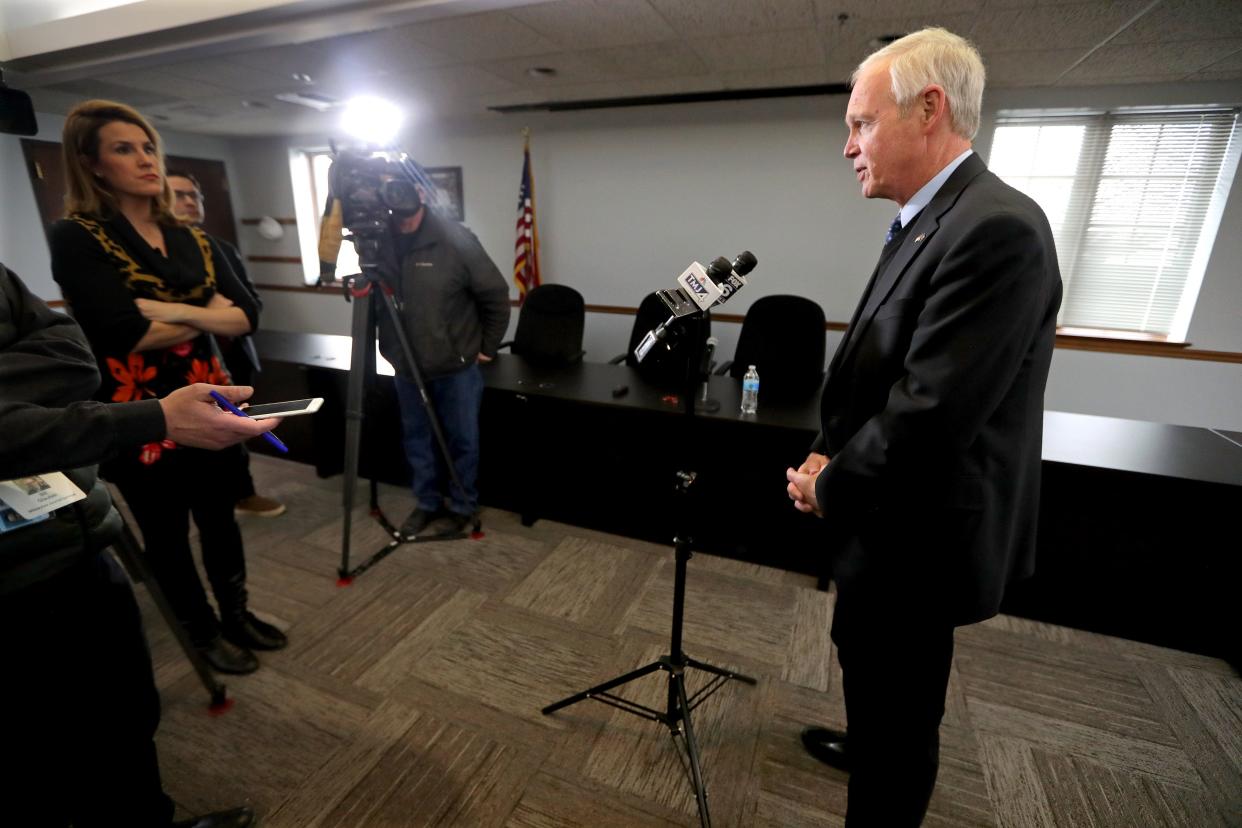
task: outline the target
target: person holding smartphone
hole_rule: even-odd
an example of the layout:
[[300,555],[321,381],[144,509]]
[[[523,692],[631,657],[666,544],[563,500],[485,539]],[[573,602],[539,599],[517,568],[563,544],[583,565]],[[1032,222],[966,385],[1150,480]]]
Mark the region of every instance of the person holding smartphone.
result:
[[[103,380],[95,399],[117,403],[158,397],[195,382],[230,384],[211,335],[243,336],[256,328],[258,305],[202,231],[174,217],[159,135],[137,111],[116,102],[93,100],[77,105],[66,118],[62,143],[67,181],[66,217],[51,227],[52,272],[93,350]],[[168,440],[152,441],[105,462],[100,472],[119,487],[141,530],[151,567],[194,643],[217,672],[240,674],[252,672],[260,666],[253,650],[277,650],[287,645],[285,634],[249,611],[243,541],[234,513],[239,448],[207,453]],[[192,514],[199,531],[203,562],[220,615],[214,613],[195,568],[189,541],[189,519]]]

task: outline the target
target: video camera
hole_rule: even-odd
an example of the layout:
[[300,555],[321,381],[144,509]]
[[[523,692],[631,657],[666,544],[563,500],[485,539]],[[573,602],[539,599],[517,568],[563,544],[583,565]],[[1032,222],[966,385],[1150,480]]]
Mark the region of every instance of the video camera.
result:
[[396,222],[417,212],[424,205],[421,188],[426,189],[418,168],[403,152],[334,146],[333,160],[328,174],[329,194],[320,240],[321,282],[331,281],[342,229],[347,230],[357,252],[360,266],[371,277],[395,277],[397,262],[395,247]]

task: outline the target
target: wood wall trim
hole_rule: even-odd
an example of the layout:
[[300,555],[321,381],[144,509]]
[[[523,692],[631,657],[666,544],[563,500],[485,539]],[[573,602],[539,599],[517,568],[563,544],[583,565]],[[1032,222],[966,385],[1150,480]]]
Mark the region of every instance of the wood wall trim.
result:
[[[288,217],[273,217],[278,224],[289,226],[296,226],[297,222],[296,218]],[[257,226],[260,222],[262,218],[242,218],[240,221],[241,224],[247,226]]]
[[1119,354],[1219,362],[1234,364],[1242,364],[1242,353],[1193,349],[1189,343],[1147,342],[1108,338],[1057,334],[1056,347],[1068,350],[1078,350]]
[[[1134,339],[1119,339],[1110,337],[1088,336],[1076,332],[1068,334],[1057,333],[1056,348],[1119,354],[1196,360],[1242,365],[1242,353],[1194,349],[1189,343],[1172,343],[1156,340]],[[339,285],[328,286],[256,284],[258,289],[286,292],[300,292],[323,295],[336,295],[340,293]],[[637,315],[637,307],[586,304],[585,309],[591,313],[633,316]],[[744,314],[713,314],[712,321],[739,324],[744,320]],[[844,332],[848,323],[829,321],[824,325],[827,331]],[[517,299],[510,299],[512,307],[518,307]],[[267,257],[283,261],[285,257]],[[260,257],[247,257],[255,261]]]
[[254,262],[279,263],[302,265],[303,261],[301,257],[295,256],[251,255],[246,256],[247,261]]

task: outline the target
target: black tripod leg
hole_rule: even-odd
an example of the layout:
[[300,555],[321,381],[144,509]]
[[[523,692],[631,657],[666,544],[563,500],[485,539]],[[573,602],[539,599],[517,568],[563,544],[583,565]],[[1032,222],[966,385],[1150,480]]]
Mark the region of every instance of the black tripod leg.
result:
[[352,526],[352,512],[357,477],[365,385],[369,373],[370,357],[375,343],[373,291],[354,298],[351,325],[352,348],[350,370],[347,381],[345,456],[343,472],[342,500],[343,516],[341,559],[338,575],[343,584],[350,578],[350,546]]
[[757,679],[725,669],[683,655],[684,662],[687,666],[723,677],[727,679],[735,680],[752,685],[757,685]]
[[680,672],[670,675],[670,683],[675,689],[683,731],[683,736],[691,770],[692,780],[698,805],[700,821],[703,828],[710,828],[711,822],[708,808],[706,787],[703,779],[697,745],[692,727],[690,711],[684,684],[684,675]]
[[546,715],[555,711],[609,691],[617,687],[661,669],[662,663],[657,661],[598,685],[592,687],[542,708],[541,712]]
[[223,709],[227,698],[225,686],[217,681],[205,659],[193,644],[184,628],[180,623],[154,575],[145,562],[141,548],[129,525],[125,521],[120,537],[112,547],[121,559],[127,570],[138,575],[146,587],[157,608],[210,696],[212,709]]

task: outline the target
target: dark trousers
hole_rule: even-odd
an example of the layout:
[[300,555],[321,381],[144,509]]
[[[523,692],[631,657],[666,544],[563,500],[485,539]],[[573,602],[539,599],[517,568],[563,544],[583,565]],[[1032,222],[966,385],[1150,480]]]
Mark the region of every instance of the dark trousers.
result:
[[450,509],[459,514],[472,515],[478,508],[477,484],[480,440],[479,419],[483,390],[483,379],[477,364],[447,376],[426,381],[427,391],[442,428],[457,473],[465,490],[461,493],[452,485],[435,442],[427,412],[416,384],[397,376],[395,382],[401,411],[405,452],[412,471],[412,489],[420,508],[429,511],[441,509],[447,492]]
[[128,462],[121,468],[108,467],[107,476],[119,487],[141,530],[147,560],[178,617],[196,645],[205,645],[219,634],[219,626],[195,567],[189,539],[189,519],[192,514],[199,533],[203,564],[220,612],[226,618],[239,616],[246,611],[245,564],[242,537],[234,515],[237,448],[215,452],[181,447],[164,451],[158,461],[149,466]]
[[162,789],[153,737],[160,717],[159,699],[138,609],[129,581],[107,554],[90,556],[72,569],[0,599],[0,639],[8,666],[0,687],[0,708],[5,711],[0,747],[4,824],[29,828],[114,828],[119,825],[152,828],[170,824],[174,806]]
[[848,750],[851,762],[846,823],[847,828],[919,826],[926,812],[938,771],[939,733],[953,651],[953,625],[928,614],[885,610],[873,603],[839,591],[832,632],[843,672],[843,685],[848,731]]

